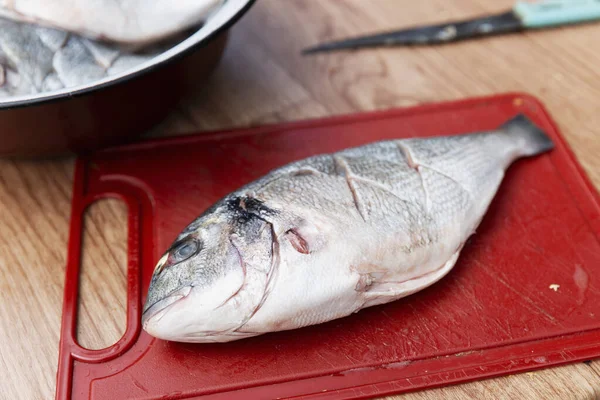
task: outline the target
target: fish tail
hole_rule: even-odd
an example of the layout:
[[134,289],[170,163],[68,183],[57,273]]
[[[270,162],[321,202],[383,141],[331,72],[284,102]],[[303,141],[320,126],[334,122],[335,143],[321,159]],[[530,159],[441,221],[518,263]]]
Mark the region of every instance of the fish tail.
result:
[[554,144],[546,132],[531,121],[528,117],[523,114],[518,114],[518,115],[509,120],[502,125],[499,130],[514,138],[518,138],[520,144],[519,148],[520,152],[523,156],[531,156],[543,153],[551,150],[554,148]]

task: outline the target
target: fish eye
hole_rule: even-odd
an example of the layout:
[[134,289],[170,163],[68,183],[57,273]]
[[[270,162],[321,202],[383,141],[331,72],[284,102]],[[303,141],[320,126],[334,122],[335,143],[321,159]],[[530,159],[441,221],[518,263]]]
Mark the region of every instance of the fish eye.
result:
[[191,257],[197,253],[200,246],[197,240],[193,239],[185,241],[178,245],[172,252],[173,257],[175,262],[179,263]]

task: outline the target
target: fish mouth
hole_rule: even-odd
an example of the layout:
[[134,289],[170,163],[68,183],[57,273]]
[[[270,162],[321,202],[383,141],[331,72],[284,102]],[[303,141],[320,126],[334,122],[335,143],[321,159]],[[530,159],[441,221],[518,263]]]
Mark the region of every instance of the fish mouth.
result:
[[155,322],[161,319],[165,314],[168,309],[174,304],[186,298],[191,292],[193,286],[187,286],[182,288],[178,289],[170,294],[164,298],[146,307],[145,308],[142,314],[142,325],[145,329],[147,325],[151,320]]

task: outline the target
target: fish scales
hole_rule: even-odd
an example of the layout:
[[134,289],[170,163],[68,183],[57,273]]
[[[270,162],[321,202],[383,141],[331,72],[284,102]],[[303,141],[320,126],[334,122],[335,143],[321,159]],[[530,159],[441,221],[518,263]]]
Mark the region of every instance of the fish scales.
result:
[[86,84],[124,71],[149,60],[174,42],[170,42],[156,48],[151,52],[137,54],[122,50],[119,46],[108,44],[98,43],[86,38],[55,29],[17,22],[0,18],[0,28],[3,33],[0,37],[0,72],[5,71],[0,82],[0,96],[4,97],[39,93]]
[[93,53],[76,37],[70,37],[67,41],[65,45],[56,52],[53,59],[53,66],[59,78],[67,86],[75,86],[87,83],[86,82],[100,79],[106,76],[106,71],[98,61],[93,57]]
[[22,96],[80,86],[127,71],[151,59],[186,38],[224,4],[224,0],[193,0],[175,3],[166,0],[144,1],[104,0],[93,1],[85,0],[0,0],[0,97]]
[[[180,234],[176,243],[158,263],[149,288],[142,319],[144,330],[161,339],[189,342],[224,342],[275,331],[294,329],[347,316],[368,307],[390,302],[422,290],[444,277],[455,265],[468,237],[474,233],[500,185],[506,168],[518,158],[536,155],[553,149],[552,141],[537,126],[521,115],[488,132],[420,139],[402,139],[377,142],[332,153],[317,155],[285,165],[231,193],[189,224]],[[176,255],[191,246],[197,251],[183,260]]]
[[52,51],[46,47],[42,40],[38,36],[36,31],[25,26],[4,20],[0,20],[0,29],[2,32],[0,39],[0,47],[5,57],[7,63],[6,67],[22,71],[19,87],[15,89],[21,92],[26,92],[29,87],[40,88],[45,77],[49,74],[52,69]]

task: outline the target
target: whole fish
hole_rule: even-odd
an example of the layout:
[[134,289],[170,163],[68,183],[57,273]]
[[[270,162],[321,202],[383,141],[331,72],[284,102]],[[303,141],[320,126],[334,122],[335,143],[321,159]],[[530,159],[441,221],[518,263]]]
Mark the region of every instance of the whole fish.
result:
[[42,26],[54,28],[98,40],[139,45],[157,41],[197,25],[204,21],[223,4],[225,0],[185,0],[181,1],[159,0],[0,0],[0,16],[19,22],[34,23]]
[[509,165],[518,158],[535,155],[551,150],[554,145],[546,134],[523,115],[518,115],[495,130],[462,135],[382,141],[329,154],[317,155],[282,167],[226,196],[196,219],[182,232],[156,265],[143,309],[142,322],[145,331],[154,337],[180,342],[225,342],[275,331],[288,330],[321,323],[346,316],[365,308],[397,300],[432,285],[446,275],[455,264],[468,237],[473,234],[491,203]]

